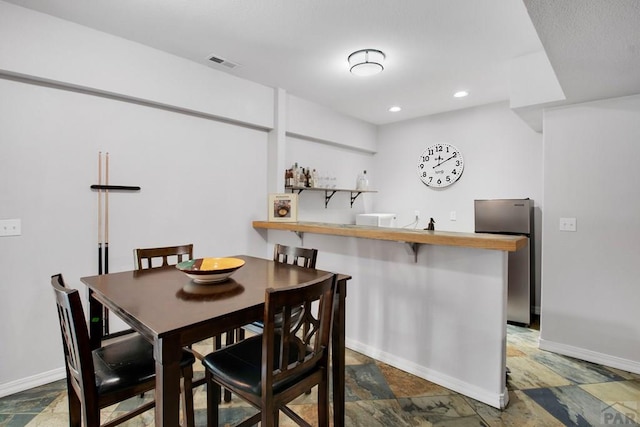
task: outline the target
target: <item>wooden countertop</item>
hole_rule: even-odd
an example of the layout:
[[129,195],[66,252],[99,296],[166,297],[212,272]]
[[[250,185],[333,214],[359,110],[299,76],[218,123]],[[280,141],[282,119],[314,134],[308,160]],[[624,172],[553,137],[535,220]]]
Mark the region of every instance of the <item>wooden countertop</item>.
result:
[[286,230],[301,233],[311,233],[394,241],[423,244],[464,247],[514,252],[525,246],[527,242],[527,238],[523,236],[503,235],[480,233],[469,233],[438,231],[429,231],[417,229],[389,228],[344,224],[338,224],[311,222],[281,222],[253,221],[253,227],[257,229],[265,229]]

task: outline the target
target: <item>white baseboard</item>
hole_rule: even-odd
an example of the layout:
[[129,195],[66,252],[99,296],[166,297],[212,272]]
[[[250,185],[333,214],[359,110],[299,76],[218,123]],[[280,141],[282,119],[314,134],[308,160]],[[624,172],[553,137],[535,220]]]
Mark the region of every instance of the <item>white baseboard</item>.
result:
[[58,368],[50,371],[45,372],[29,377],[13,381],[8,383],[0,384],[0,397],[4,397],[13,394],[56,381],[65,378],[66,373],[64,368]]
[[504,409],[508,403],[509,399],[508,391],[506,389],[501,393],[494,393],[437,371],[415,364],[415,363],[364,344],[350,339],[346,339],[346,347],[406,372],[424,379],[499,409]]
[[621,358],[614,356],[564,344],[546,340],[539,338],[539,347],[540,349],[568,356],[598,364],[611,367],[633,373],[640,374],[640,362]]

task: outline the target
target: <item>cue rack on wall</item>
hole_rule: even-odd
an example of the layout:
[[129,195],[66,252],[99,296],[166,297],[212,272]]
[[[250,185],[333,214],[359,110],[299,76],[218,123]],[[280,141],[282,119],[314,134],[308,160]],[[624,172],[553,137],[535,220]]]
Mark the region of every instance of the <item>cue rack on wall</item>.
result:
[[[98,230],[97,234],[98,240],[98,275],[109,274],[109,191],[138,191],[142,188],[135,186],[109,185],[109,153],[98,152],[98,184],[89,186],[92,190],[96,190],[98,194]],[[110,334],[109,327],[109,315],[108,310],[105,306],[101,313],[90,312],[90,323],[102,323],[102,332],[103,338],[116,337],[119,333]],[[92,291],[89,291],[89,298],[92,298]]]

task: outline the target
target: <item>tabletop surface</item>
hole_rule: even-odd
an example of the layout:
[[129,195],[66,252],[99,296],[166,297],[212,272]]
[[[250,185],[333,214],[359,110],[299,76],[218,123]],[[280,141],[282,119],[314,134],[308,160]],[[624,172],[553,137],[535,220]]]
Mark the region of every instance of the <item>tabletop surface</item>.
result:
[[266,288],[280,288],[297,285],[312,280],[326,277],[331,272],[288,265],[270,260],[241,255],[232,257],[244,259],[247,263],[232,275],[230,280],[217,284],[197,285],[182,272],[173,267],[152,270],[130,271],[80,278],[103,302],[119,308],[129,316],[147,328],[156,336],[160,336],[187,328],[191,326],[245,310],[248,311],[264,305]]

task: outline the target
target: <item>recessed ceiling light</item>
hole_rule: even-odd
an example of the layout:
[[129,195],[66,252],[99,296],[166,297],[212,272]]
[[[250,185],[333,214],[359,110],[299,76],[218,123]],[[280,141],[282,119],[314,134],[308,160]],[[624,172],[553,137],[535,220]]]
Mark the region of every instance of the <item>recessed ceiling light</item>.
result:
[[469,92],[464,90],[462,90],[457,92],[452,95],[456,98],[460,98],[465,97],[469,95]]
[[402,110],[403,109],[399,106],[393,106],[388,109],[389,112],[398,112]]

